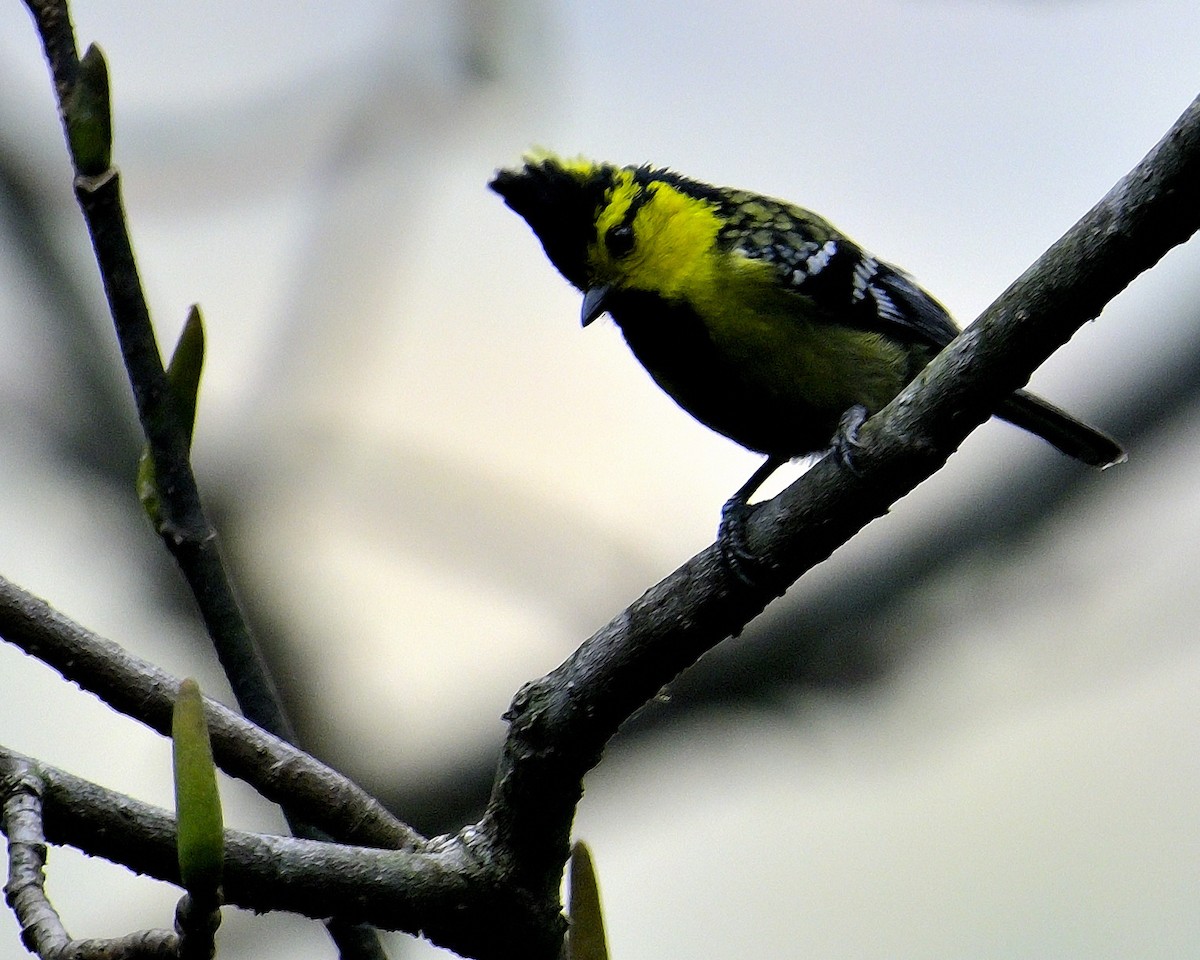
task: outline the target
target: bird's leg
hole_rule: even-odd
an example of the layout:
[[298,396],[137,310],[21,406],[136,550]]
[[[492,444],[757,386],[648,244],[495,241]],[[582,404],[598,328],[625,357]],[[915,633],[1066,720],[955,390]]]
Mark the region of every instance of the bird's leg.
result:
[[769,454],[766,460],[723,506],[718,536],[718,546],[722,557],[731,572],[744,583],[750,586],[759,584],[754,569],[764,567],[763,561],[751,552],[747,540],[746,525],[753,512],[749,500],[767,479],[781,466],[787,462],[787,458]]
[[[718,535],[718,547],[724,562],[737,579],[750,586],[759,586],[770,574],[769,565],[751,551],[747,541],[746,526],[754,510],[749,501],[762,485],[789,458],[769,454],[763,463],[723,506]],[[857,451],[860,447],[859,429],[869,415],[869,411],[864,405],[856,404],[846,410],[840,418],[831,446],[834,453],[850,472],[857,476],[859,472],[854,460]]]
[[832,448],[838,458],[851,473],[858,477],[859,471],[854,461],[855,454],[861,447],[858,430],[869,415],[868,409],[860,404],[855,404],[846,410],[840,418],[837,430],[832,440]]

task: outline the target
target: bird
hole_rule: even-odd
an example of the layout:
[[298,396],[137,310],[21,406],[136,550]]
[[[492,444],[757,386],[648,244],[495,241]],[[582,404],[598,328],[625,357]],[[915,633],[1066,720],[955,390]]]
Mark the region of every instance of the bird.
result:
[[[701,423],[766,459],[724,505],[718,537],[723,553],[735,561],[749,556],[744,537],[750,499],[766,479],[787,461],[833,449],[852,456],[858,423],[887,404],[960,331],[946,309],[901,269],[874,256],[815,213],[794,204],[746,190],[714,186],[650,164],[624,166],[537,149],[526,153],[518,167],[498,169],[488,186],[531,227],[552,264],[583,295],[580,318],[585,327],[607,312],[650,377],[681,407]],[[1126,458],[1117,441],[1032,393],[1020,388],[1002,401],[996,415],[1044,439],[1070,457],[1101,469]]]

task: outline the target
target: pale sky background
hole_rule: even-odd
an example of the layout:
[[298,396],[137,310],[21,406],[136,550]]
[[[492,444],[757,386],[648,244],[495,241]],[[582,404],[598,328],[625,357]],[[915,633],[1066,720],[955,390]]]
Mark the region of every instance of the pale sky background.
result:
[[[578,300],[527,229],[484,185],[533,143],[623,163],[653,161],[709,181],[780,195],[821,212],[878,255],[904,266],[966,323],[1148,151],[1200,90],[1200,8],[1191,0],[1079,2],[612,2],[487,0],[321,3],[75,2],[77,36],[104,46],[113,78],[116,143],[136,250],[162,342],[172,343],[192,301],[203,306],[210,344],[195,444],[200,483],[227,521],[242,583],[291,642],[292,683],[320,719],[321,754],[369,786],[420,783],[495,753],[508,700],[653,583],[712,541],[721,504],[758,460],[694,423],[656,390],[608,322],[579,331]],[[847,689],[795,688],[765,705],[709,711],[611,752],[588,780],[577,826],[598,859],[614,960],[675,956],[1018,960],[1200,957],[1200,546],[1200,433],[1186,415],[1130,445],[1130,463],[1085,480],[1059,514],[1001,550],[980,542],[969,562],[913,587],[870,638],[895,655],[884,679]],[[228,699],[190,610],[163,590],[171,574],[127,490],[64,459],[46,436],[89,421],[46,298],[11,227],[0,233],[0,571],[99,633]],[[1179,355],[1195,324],[1200,252],[1194,240],[1142,278],[1037,373],[1036,389],[1105,428],[1137,384]],[[170,805],[169,746],[0,644],[0,742],[158,804]],[[1005,425],[985,424],[938,475],[780,601],[803,619],[806,599],[837,589],[852,601],[875,562],[903,551],[938,519],[986,502],[998,483],[1037,482],[1059,455]],[[100,304],[36,35],[21,2],[0,3],[0,148],[31,182],[90,303]],[[70,932],[82,938],[169,924],[177,891],[55,849],[48,884]],[[226,912],[219,957],[331,957],[318,923]],[[280,831],[279,817],[231,783],[225,799],[230,826]],[[7,912],[0,914],[0,960],[25,956]],[[440,953],[398,937],[395,957]],[[93,352],[115,351],[104,328]]]

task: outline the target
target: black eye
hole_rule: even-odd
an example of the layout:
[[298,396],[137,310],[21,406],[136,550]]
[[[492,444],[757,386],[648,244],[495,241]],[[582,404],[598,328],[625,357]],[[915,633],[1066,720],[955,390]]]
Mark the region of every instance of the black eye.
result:
[[625,257],[631,252],[634,246],[634,234],[632,226],[624,223],[613,227],[605,234],[605,246],[612,257],[618,259]]

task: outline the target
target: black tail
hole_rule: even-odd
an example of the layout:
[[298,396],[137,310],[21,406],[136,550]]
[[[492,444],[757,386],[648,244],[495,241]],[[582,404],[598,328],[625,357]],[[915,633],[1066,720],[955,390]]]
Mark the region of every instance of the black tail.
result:
[[1035,395],[1019,389],[1008,398],[997,412],[997,416],[1042,438],[1067,455],[1089,465],[1102,468],[1124,461],[1127,455],[1117,442],[1105,434],[1085,424],[1064,411]]

